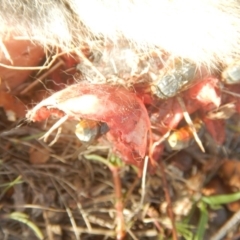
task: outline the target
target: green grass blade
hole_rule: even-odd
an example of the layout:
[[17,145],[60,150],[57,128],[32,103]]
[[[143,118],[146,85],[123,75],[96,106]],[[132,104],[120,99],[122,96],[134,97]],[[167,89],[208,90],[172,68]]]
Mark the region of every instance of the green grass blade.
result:
[[44,237],[41,231],[37,226],[37,225],[33,223],[33,222],[29,220],[29,216],[27,214],[19,212],[14,212],[8,215],[9,220],[10,219],[12,219],[25,224],[30,228],[31,228],[37,237],[41,240],[45,239],[44,238]]

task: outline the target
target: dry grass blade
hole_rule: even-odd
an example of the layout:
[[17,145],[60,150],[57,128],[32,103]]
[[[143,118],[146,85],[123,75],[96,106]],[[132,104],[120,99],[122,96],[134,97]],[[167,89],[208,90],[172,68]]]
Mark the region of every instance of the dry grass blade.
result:
[[13,61],[4,43],[2,42],[4,41],[0,41],[0,48],[4,54],[7,60],[13,65]]
[[49,74],[53,72],[62,65],[65,63],[62,60],[58,59],[58,62],[49,69],[43,74],[40,76],[33,82],[27,86],[24,90],[19,93],[22,95],[23,95],[27,93],[33,88],[40,82],[42,82],[42,80],[46,78]]
[[[67,120],[69,116],[67,115],[65,115],[65,116],[59,119],[41,138],[39,138],[39,140],[43,139],[44,141],[45,143],[53,131],[57,129],[66,121],[67,121]],[[56,142],[55,138],[50,144],[50,146],[54,144]],[[56,134],[56,138],[58,137]]]
[[80,240],[80,234],[81,234],[78,230],[76,222],[73,216],[72,212],[68,206],[67,205],[64,199],[63,199],[59,189],[56,182],[54,181],[56,180],[51,179],[53,184],[55,187],[59,195],[60,199],[65,207],[67,213],[73,228],[76,239],[76,240]]
[[237,224],[240,222],[240,210],[234,214],[218,231],[209,239],[212,240],[219,240],[223,239],[223,238],[227,233],[229,231]]
[[191,128],[193,135],[198,145],[202,151],[202,152],[206,152],[205,151],[204,147],[199,137],[192,121],[186,109],[186,107],[181,97],[177,97],[179,103],[183,111],[183,114],[186,121]]

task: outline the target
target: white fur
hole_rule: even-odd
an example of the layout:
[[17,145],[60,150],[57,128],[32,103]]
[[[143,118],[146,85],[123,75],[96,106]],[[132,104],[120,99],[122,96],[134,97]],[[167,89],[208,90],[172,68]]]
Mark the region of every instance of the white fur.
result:
[[156,48],[166,51],[175,57],[186,58],[198,64],[205,64],[211,67],[216,66],[219,62],[226,63],[228,59],[238,57],[240,53],[240,1],[236,0],[33,0],[29,1],[19,0],[0,0],[0,36],[3,40],[10,33],[18,38],[23,37],[29,38],[38,42],[45,46],[60,46],[63,50],[68,50],[74,46],[80,46],[84,41],[93,44],[95,39],[99,37],[107,38],[117,44],[123,38],[133,43],[135,49],[147,51]]

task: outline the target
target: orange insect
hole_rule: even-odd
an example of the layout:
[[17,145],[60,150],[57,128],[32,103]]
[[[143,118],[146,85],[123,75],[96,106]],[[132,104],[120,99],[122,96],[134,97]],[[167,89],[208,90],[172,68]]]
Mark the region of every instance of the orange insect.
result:
[[83,119],[76,125],[75,133],[77,137],[78,137],[80,141],[86,143],[90,143],[97,139],[99,137],[108,132],[109,129],[106,123],[103,123],[91,120]]
[[[193,131],[191,127],[189,126],[185,126],[181,128],[177,130],[176,130],[168,137],[167,142],[167,143],[172,150],[179,150],[183,149],[187,147],[192,143],[193,139]],[[198,134],[202,128],[203,124],[203,122],[199,119],[198,118],[193,121],[193,126],[195,129]]]

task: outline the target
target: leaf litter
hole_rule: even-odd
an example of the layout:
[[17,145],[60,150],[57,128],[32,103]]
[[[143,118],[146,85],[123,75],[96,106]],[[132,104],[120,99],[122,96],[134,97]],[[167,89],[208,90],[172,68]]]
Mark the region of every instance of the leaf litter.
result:
[[[160,159],[154,166],[154,171],[138,171],[145,166],[139,164],[127,165],[121,159],[124,150],[117,155],[114,148],[124,148],[116,139],[115,133],[105,133],[89,144],[80,142],[74,133],[78,120],[66,118],[59,131],[48,133],[48,143],[38,139],[57,122],[54,118],[63,117],[64,109],[50,108],[42,109],[44,122],[29,123],[25,121],[11,121],[7,114],[7,105],[14,106],[9,99],[7,104],[2,101],[0,129],[0,208],[1,229],[0,236],[4,239],[134,239],[219,239],[224,236],[233,239],[238,236],[239,228],[237,220],[240,196],[236,195],[239,190],[238,166],[239,162],[232,159],[239,159],[239,116],[236,112],[240,105],[238,98],[226,94],[220,98],[219,90],[215,79],[206,79],[185,91],[186,94],[164,100],[148,95],[151,87],[143,87],[136,85],[134,90],[130,89],[146,104],[151,123],[153,148],[148,150],[148,156]],[[43,83],[34,84],[27,92],[21,91],[21,100],[27,105],[33,101],[39,102],[52,92],[46,89],[60,90],[61,86],[73,83],[72,76],[76,79],[84,72],[86,78],[98,82],[116,78],[116,87],[125,92],[118,86],[120,79],[128,80],[129,87],[144,78],[156,82],[159,65],[154,57],[147,61],[142,57],[136,60],[136,55],[130,55],[126,48],[125,54],[137,64],[127,72],[115,70],[120,68],[122,59],[109,69],[114,64],[107,61],[103,51],[103,62],[90,61],[90,56],[81,55],[84,59],[77,68],[77,73],[69,74],[72,70],[55,68],[51,71],[46,70],[43,77],[38,77]],[[195,117],[203,119],[203,132],[199,138],[206,152],[200,150],[192,135],[186,137],[191,138],[188,147],[175,151],[166,147],[162,137],[173,131],[182,129],[188,122],[183,120],[185,110],[193,120]],[[119,124],[117,117],[113,125],[106,114],[104,119],[95,118],[90,120],[107,122],[112,128]],[[59,74],[66,81],[55,84],[51,81],[47,81],[46,76],[53,76],[54,81]],[[56,66],[66,66],[70,58],[59,56],[62,62]],[[231,87],[225,86],[227,91],[238,92]],[[151,67],[143,65],[149,61],[154,61]],[[207,96],[209,92],[215,96],[214,101]],[[22,117],[22,112],[15,111],[17,118]],[[151,160],[145,157],[143,163],[147,161],[152,164]],[[191,105],[188,101],[188,96],[192,96]],[[224,124],[214,125],[223,119]],[[178,99],[185,104],[184,110]],[[138,117],[137,112],[132,117]],[[217,182],[219,187],[212,183]],[[50,147],[49,142],[54,143]],[[82,114],[83,119],[87,116]],[[41,94],[37,95],[38,90]]]

